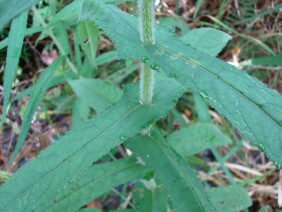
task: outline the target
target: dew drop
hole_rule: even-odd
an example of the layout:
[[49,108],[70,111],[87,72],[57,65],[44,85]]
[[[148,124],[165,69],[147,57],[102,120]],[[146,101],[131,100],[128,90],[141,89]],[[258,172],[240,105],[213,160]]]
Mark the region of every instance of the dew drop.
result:
[[203,91],[200,91],[199,93],[203,98],[207,99],[208,97],[207,93]]
[[277,169],[282,169],[282,164],[276,161],[275,160],[274,164]]
[[122,135],[122,136],[119,137],[119,140],[123,142],[127,139],[127,137]]
[[154,70],[158,71],[159,69],[160,71],[160,66],[156,64],[151,64],[150,67],[151,68]]
[[177,76],[177,74],[176,73],[172,73],[169,75],[170,77],[175,79]]
[[141,58],[141,62],[143,63],[147,63],[146,64],[149,62],[149,58],[146,56],[142,56]]
[[35,158],[38,159],[40,158],[40,154],[36,154]]
[[257,146],[259,150],[259,151],[264,152],[265,149],[263,145],[262,144],[258,144]]

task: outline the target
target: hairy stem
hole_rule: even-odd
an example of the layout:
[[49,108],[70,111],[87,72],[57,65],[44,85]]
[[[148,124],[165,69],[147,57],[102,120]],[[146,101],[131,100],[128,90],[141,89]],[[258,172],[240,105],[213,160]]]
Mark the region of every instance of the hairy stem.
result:
[[140,85],[140,100],[141,100],[143,104],[149,104],[152,102],[153,94],[154,76],[153,70],[151,68],[144,64],[141,64],[141,68]]
[[[154,0],[138,0],[139,20],[140,38],[141,42],[145,45],[151,45],[155,43],[155,37],[154,33],[155,25]],[[141,64],[140,95],[140,101],[144,104],[150,104],[152,101],[153,95],[154,77],[154,73],[152,69],[148,66],[144,64]]]

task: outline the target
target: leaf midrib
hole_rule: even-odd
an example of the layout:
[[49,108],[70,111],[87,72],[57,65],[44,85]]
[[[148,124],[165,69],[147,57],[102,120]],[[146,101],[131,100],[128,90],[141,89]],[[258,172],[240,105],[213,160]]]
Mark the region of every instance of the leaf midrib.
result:
[[[11,203],[6,206],[3,210],[5,210],[13,204],[16,200],[20,198],[27,192],[34,188],[36,184],[38,184],[43,181],[43,180],[54,172],[74,157],[78,154],[85,148],[89,145],[95,140],[97,139],[104,134],[109,130],[118,122],[129,114],[141,107],[143,106],[140,104],[137,105],[137,106],[128,111],[127,112],[127,113],[120,117],[114,122],[113,122],[111,126],[107,128],[100,133],[94,138],[88,142],[83,146],[76,152],[66,159],[59,164],[59,165],[52,169],[51,170],[48,174],[44,176],[39,180],[32,184],[32,186],[27,189],[14,199]],[[89,128],[88,126],[87,128]]]
[[[256,107],[257,108],[264,114],[276,125],[280,128],[282,128],[282,126],[278,123],[277,123],[275,119],[271,118],[273,117],[261,108],[252,100],[248,97],[244,95],[241,91],[237,89],[233,86],[227,82],[223,80],[220,76],[215,74],[205,67],[200,64],[196,61],[192,59],[187,57],[167,48],[157,41],[156,42],[155,46],[157,46],[161,49],[163,49],[178,55],[183,59],[189,63],[189,64],[197,66],[200,69],[209,74],[224,84],[225,84],[229,87],[235,92],[239,94],[239,96],[241,96]],[[120,19],[131,28],[135,31],[135,39],[136,37],[136,33],[138,36],[138,30],[127,21],[127,19],[124,19],[123,16],[116,15],[115,19],[116,18],[118,18]],[[122,15],[126,15],[129,18],[133,18],[126,13],[122,13]],[[188,60],[191,60],[195,62],[195,64],[190,64],[192,63]],[[111,16],[113,15],[110,12]],[[109,37],[112,37],[110,34]],[[119,34],[117,31],[115,32]],[[182,42],[184,41],[179,40]],[[117,10],[114,11],[117,12]],[[137,21],[135,20],[134,20],[135,22]],[[139,57],[138,60],[140,60]]]
[[[186,178],[182,173],[180,169],[179,170],[177,164],[175,164],[173,160],[172,161],[170,157],[168,156],[170,156],[170,152],[169,154],[163,154],[165,155],[169,155],[165,158],[168,158],[168,159],[171,163],[176,169],[180,175],[181,175],[183,179],[185,179],[186,184],[187,182],[188,187],[192,188],[193,187],[189,180],[187,179]],[[163,150],[157,139],[153,137],[148,138],[153,140],[155,144],[157,144],[159,148],[161,151],[161,152],[165,153],[167,151],[163,151]],[[194,195],[198,201],[198,204],[201,205],[203,210],[204,210],[203,205],[202,207],[201,201],[198,196],[196,192],[192,189],[189,190],[194,194]]]
[[[79,191],[90,184],[95,183],[102,178],[107,177],[113,174],[118,171],[123,171],[131,167],[137,166],[139,165],[135,162],[137,161],[132,161],[131,163],[121,168],[113,170],[109,170],[112,171],[104,175],[99,176],[99,177],[94,179],[94,180],[88,182],[79,187],[75,192]],[[58,200],[56,204],[59,205],[60,202],[74,194],[70,194],[72,195],[66,195],[60,199]],[[51,206],[47,208],[52,208],[52,206]],[[106,165],[108,165],[107,163]],[[83,177],[82,175],[81,177]]]

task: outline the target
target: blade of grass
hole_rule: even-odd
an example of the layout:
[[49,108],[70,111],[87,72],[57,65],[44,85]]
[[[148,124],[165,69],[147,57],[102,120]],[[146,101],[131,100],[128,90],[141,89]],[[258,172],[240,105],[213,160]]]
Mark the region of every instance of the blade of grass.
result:
[[30,9],[33,5],[37,3],[40,0],[23,0],[19,1],[15,0],[5,1],[7,0],[4,0],[0,1],[0,21],[1,19],[0,26],[0,31],[2,31],[2,30],[7,23],[14,18],[20,15],[27,14],[26,10]]
[[56,70],[63,60],[65,58],[58,58],[57,60],[53,62],[54,63],[44,70],[40,78],[35,85],[33,92],[31,95],[29,102],[28,102],[24,112],[22,124],[20,130],[19,136],[14,150],[9,160],[8,165],[12,162],[24,143],[29,130],[32,118],[37,106],[41,100],[45,92],[52,77]]
[[266,15],[275,11],[277,11],[281,9],[282,7],[282,3],[275,5],[274,7],[262,12],[255,15],[249,18],[247,18],[243,20],[236,22],[233,24],[236,25],[245,24],[252,21],[256,21],[255,20],[260,18]]
[[28,14],[27,15],[27,11],[17,18],[13,20],[9,34],[8,47],[6,59],[6,65],[4,71],[4,100],[1,119],[0,125],[0,129],[5,121],[7,112],[8,112],[8,107],[12,88],[12,84],[14,80],[16,73],[22,49],[24,36],[25,36],[26,27]]

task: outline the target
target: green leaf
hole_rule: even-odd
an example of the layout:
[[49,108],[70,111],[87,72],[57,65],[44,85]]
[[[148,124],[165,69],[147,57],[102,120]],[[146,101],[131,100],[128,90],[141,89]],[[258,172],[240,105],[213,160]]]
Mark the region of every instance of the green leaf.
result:
[[[69,39],[68,40],[68,35],[67,30],[61,22],[58,22],[55,27],[54,29],[54,33],[63,50],[64,54],[70,54],[71,51],[70,46],[68,41]],[[47,32],[46,34],[48,34]]]
[[167,141],[180,155],[186,158],[202,151],[208,148],[212,148],[232,143],[231,140],[218,129],[215,125],[207,123],[200,123],[198,124],[194,124],[174,132],[168,136]]
[[20,130],[20,131],[16,145],[12,155],[9,160],[9,164],[10,163],[12,162],[24,143],[29,130],[32,119],[33,116],[37,106],[41,100],[44,94],[48,87],[49,83],[52,78],[53,75],[58,67],[61,63],[63,59],[64,58],[59,58],[51,65],[43,71],[42,75],[34,86],[34,89],[29,101],[28,102],[24,112],[22,124]]
[[199,120],[202,122],[206,122],[207,123],[211,121],[211,119],[210,115],[208,111],[208,107],[206,103],[200,95],[196,94],[192,95],[194,96],[195,105]]
[[39,206],[36,210],[42,211],[46,210],[51,211],[74,211],[101,195],[108,191],[112,188],[121,184],[124,184],[128,182],[133,180],[142,179],[148,170],[147,168],[138,164],[135,158],[128,158],[100,165],[93,165],[87,169],[83,175],[77,178],[74,177],[70,183],[63,189],[56,194],[52,201],[45,204]]
[[128,146],[146,165],[154,170],[155,174],[162,182],[173,203],[174,209],[177,211],[187,211],[188,208],[190,212],[191,211],[205,211],[206,207],[212,210],[213,207],[208,198],[201,182],[197,177],[194,171],[187,162],[178,155],[166,142],[162,136],[157,130],[153,130],[151,137],[145,136],[138,136],[134,137],[128,141]]
[[241,211],[251,206],[252,202],[249,196],[247,191],[243,188],[239,186],[229,186],[227,187],[221,187],[209,189],[207,190],[210,197],[217,211],[232,212],[236,212]]
[[87,105],[98,112],[98,113],[102,111],[108,106],[118,101],[121,97],[122,92],[114,85],[105,81],[97,79],[79,79],[77,80],[69,80],[68,83],[70,84],[74,91],[77,95],[78,96],[84,100]]
[[[74,73],[69,70],[68,70],[64,72],[51,78],[47,89],[48,89],[59,84],[63,82],[67,79],[75,78],[75,77]],[[29,95],[34,92],[35,92],[36,86],[34,85],[32,85],[26,89],[22,91],[18,94],[12,99],[12,102],[16,101],[24,97]]]
[[[77,21],[79,17],[79,12],[81,11],[77,8],[79,8],[82,6],[83,0],[76,0],[67,5],[61,10],[53,17],[51,21],[48,25],[48,27],[52,27],[56,26],[57,23],[60,22],[64,23],[66,27],[72,26],[77,24]],[[103,3],[111,3],[116,4],[124,2],[133,2],[137,0],[103,0]]]
[[232,37],[226,33],[222,31],[212,28],[201,28],[197,29],[194,29],[190,31],[185,35],[184,35],[182,39],[187,43],[188,43],[197,50],[201,52],[205,53],[211,56],[217,56],[226,45],[229,40],[233,38]]
[[79,97],[76,97],[74,101],[74,104],[72,108],[72,117],[71,124],[72,128],[75,128],[79,126],[83,123],[88,120],[88,116],[89,116],[90,109],[87,103]]
[[[20,0],[22,1],[14,0],[0,0],[0,21],[1,19],[0,26],[0,31],[2,31],[2,30],[6,24],[7,24],[14,18],[22,13],[30,8],[40,0]],[[23,13],[25,14],[22,14],[22,18],[26,16],[27,14],[28,13]],[[23,24],[27,22],[23,22],[22,24],[25,26],[22,26],[19,25],[21,28],[26,26]],[[20,27],[19,30],[20,32]]]
[[264,84],[257,79],[248,75],[244,72],[220,60],[195,50],[162,27],[157,27],[156,36],[156,45],[144,46],[139,42],[138,26],[136,18],[110,5],[106,5],[98,1],[85,1],[81,11],[81,20],[87,19],[92,21],[103,30],[106,35],[116,44],[119,58],[129,58],[141,61],[144,56],[149,58],[148,65],[154,66],[158,65],[163,72],[187,86],[194,92],[199,94],[213,107],[222,115],[226,117],[232,124],[236,128],[248,139],[260,148],[275,163],[278,168],[282,168],[282,128],[282,103],[281,96],[275,91],[270,89]]
[[133,136],[153,123],[158,119],[166,114],[169,109],[174,105],[174,103],[184,91],[183,87],[179,83],[160,74],[156,74],[155,96],[151,105],[144,105],[140,104],[138,95],[139,85],[133,85],[125,87],[123,97],[120,102],[97,115],[95,117],[79,127],[71,131],[40,153],[37,158],[28,163],[14,174],[4,185],[0,187],[0,197],[1,201],[0,210],[14,211],[23,210],[31,211],[38,206],[49,200],[60,190],[73,179],[73,177],[81,174],[91,165],[93,161],[97,161],[100,157],[107,153],[114,147],[122,143],[128,138]]
[[[8,111],[8,108],[12,86],[16,73],[22,48],[24,36],[25,36],[26,27],[27,19],[27,13],[23,13],[21,16],[13,20],[9,34],[8,46],[6,60],[6,65],[4,71],[3,84],[4,82],[4,100],[2,112],[0,128],[5,121],[6,115]],[[2,13],[1,10],[1,6],[2,2],[0,0],[0,17],[1,23],[5,21],[1,17]],[[0,24],[0,28],[1,30],[1,26]]]
[[197,0],[197,1],[194,14],[193,17],[194,18],[195,18],[197,14],[200,9],[200,8],[205,1],[203,0]]
[[162,17],[158,19],[160,24],[165,25],[171,26],[175,28],[177,27],[177,28],[181,29],[181,31],[182,35],[186,34],[190,29],[189,30],[189,26],[181,16],[172,16],[170,17]]
[[282,55],[277,55],[275,56],[271,56],[261,57],[253,58],[249,60],[243,61],[239,64],[242,66],[249,66],[256,65],[269,66],[267,65],[274,66],[282,66]]
[[79,23],[77,30],[78,30],[78,37],[79,43],[81,47],[88,59],[95,68],[96,66],[96,53],[98,45],[99,29],[93,24],[94,23],[89,21],[86,21]]
[[[156,183],[153,179],[149,181],[145,180],[142,180],[136,183],[134,187],[133,194],[133,198],[135,202],[135,211],[141,211],[147,212],[145,211],[155,212],[162,211],[160,212],[167,211],[168,203],[168,198],[165,190],[163,186],[163,185]],[[153,187],[155,188],[150,188],[147,186]]]
[[98,56],[97,57],[96,61],[97,65],[101,65],[105,64],[114,60],[117,60],[116,51],[108,51],[110,52],[106,52]]

